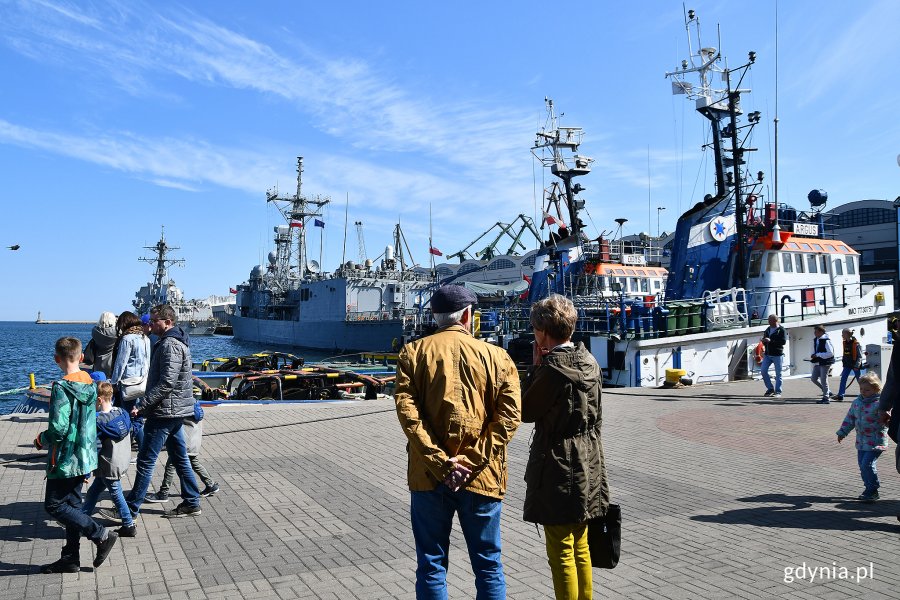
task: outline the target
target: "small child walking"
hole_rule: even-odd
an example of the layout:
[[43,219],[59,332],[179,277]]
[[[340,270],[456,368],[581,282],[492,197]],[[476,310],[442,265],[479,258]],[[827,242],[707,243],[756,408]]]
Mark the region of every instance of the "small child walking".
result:
[[94,479],[85,496],[81,512],[90,516],[94,511],[100,494],[104,489],[108,490],[124,525],[115,532],[121,537],[135,537],[136,527],[124,497],[121,484],[121,477],[127,470],[130,463],[131,447],[130,437],[131,421],[128,413],[121,408],[112,406],[114,387],[107,381],[97,382],[97,412],[96,419],[99,450],[98,467],[94,473]]
[[[198,401],[194,404],[194,416],[184,418],[180,435],[183,435],[190,463],[193,470],[206,487],[200,493],[201,498],[215,495],[220,489],[219,485],[213,480],[209,473],[199,460],[199,455],[202,443],[202,428],[203,410]],[[157,503],[169,502],[169,490],[173,483],[176,475],[176,470],[170,456],[166,463],[163,480],[156,494],[148,494],[144,502]]]
[[839,443],[855,428],[856,432],[856,446],[858,453],[858,462],[865,489],[858,499],[864,502],[873,502],[879,499],[879,490],[880,484],[876,464],[878,458],[888,446],[887,427],[881,424],[878,411],[881,388],[881,383],[876,373],[866,373],[858,379],[860,394],[853,402],[841,426],[837,432],[837,439]]

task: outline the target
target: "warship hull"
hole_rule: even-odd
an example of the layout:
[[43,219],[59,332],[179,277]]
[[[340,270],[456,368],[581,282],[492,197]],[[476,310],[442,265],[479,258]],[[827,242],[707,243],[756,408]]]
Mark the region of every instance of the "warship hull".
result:
[[271,344],[301,348],[341,352],[348,351],[389,351],[397,345],[402,338],[403,332],[403,321],[399,319],[390,319],[359,321],[296,321],[266,320],[232,315],[230,319],[235,339],[266,344]]

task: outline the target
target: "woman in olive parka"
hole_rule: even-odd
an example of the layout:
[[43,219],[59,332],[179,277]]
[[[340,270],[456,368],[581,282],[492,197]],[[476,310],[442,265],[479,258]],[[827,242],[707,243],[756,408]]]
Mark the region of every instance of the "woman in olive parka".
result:
[[524,520],[544,525],[547,552],[557,599],[588,599],[592,597],[591,563],[587,539],[587,522],[606,513],[609,497],[600,433],[601,425],[601,369],[582,343],[574,344],[571,340],[578,314],[571,301],[560,295],[553,295],[531,306],[531,322],[535,336],[533,363],[523,387],[522,422],[534,422],[535,426],[525,478],[527,486],[524,507]]

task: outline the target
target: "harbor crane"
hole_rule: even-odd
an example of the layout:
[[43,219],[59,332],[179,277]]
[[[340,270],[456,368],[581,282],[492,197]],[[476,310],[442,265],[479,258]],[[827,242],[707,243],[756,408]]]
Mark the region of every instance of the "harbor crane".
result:
[[[485,260],[489,260],[497,256],[496,247],[505,236],[511,238],[512,242],[505,254],[516,254],[518,249],[527,251],[528,247],[521,241],[526,231],[530,232],[540,245],[541,237],[531,218],[520,213],[514,221],[508,224],[500,222],[496,223],[463,249],[446,257],[448,261],[458,256],[461,263],[468,258],[479,258]],[[495,238],[485,247],[471,255],[466,254],[472,247],[495,229],[499,230]],[[517,230],[513,230],[517,222],[521,222]]]

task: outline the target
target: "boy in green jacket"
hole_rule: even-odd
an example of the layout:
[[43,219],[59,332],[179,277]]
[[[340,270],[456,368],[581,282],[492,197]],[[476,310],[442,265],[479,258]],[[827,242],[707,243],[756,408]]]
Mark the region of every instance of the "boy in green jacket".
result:
[[83,356],[80,339],[64,337],[56,341],[54,360],[65,375],[52,386],[49,411],[49,427],[35,438],[34,445],[39,450],[48,448],[47,480],[44,510],[66,527],[66,541],[59,560],[40,568],[42,573],[74,573],[80,570],[79,545],[82,534],[97,546],[94,568],[99,567],[105,560],[118,538],[117,534],[100,525],[80,510],[82,501],[81,490],[86,476],[98,467],[96,444],[96,418],[95,407],[97,400],[96,388],[90,376],[78,368]]

